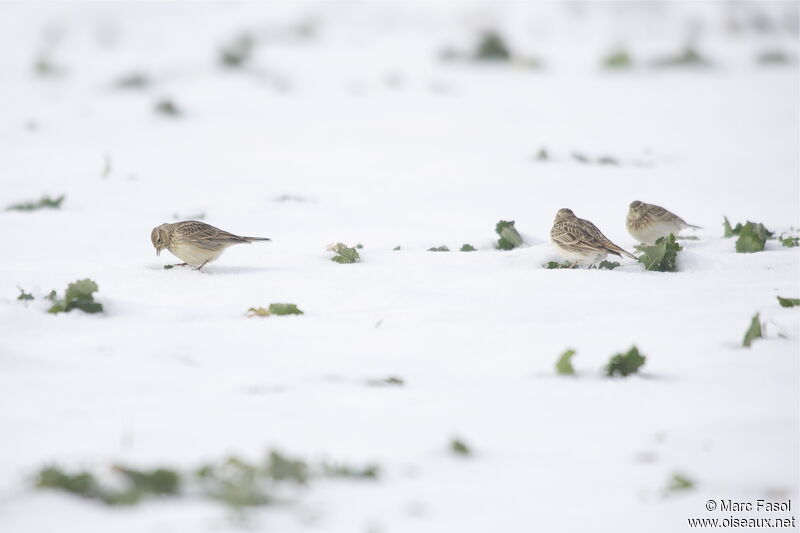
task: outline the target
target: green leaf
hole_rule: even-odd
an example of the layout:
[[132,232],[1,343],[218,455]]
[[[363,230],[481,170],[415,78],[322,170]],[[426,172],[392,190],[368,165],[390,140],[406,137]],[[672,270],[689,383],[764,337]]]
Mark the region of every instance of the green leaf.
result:
[[498,248],[504,250],[510,250],[523,244],[523,240],[514,225],[516,221],[507,221],[501,220],[496,225],[495,232],[501,237],[497,242]]
[[78,309],[88,313],[96,313],[103,312],[103,307],[101,303],[94,301],[93,293],[98,291],[98,287],[96,283],[89,279],[84,279],[69,284],[67,288],[63,299],[59,299],[55,291],[51,291],[47,298],[53,302],[53,306],[47,311],[50,313],[68,312],[74,309]]
[[180,478],[177,472],[173,470],[161,468],[150,471],[142,471],[119,466],[114,469],[129,480],[133,488],[138,491],[143,493],[158,494],[177,494],[180,487]]
[[49,466],[42,469],[38,474],[36,483],[36,487],[41,488],[54,488],[61,489],[68,492],[90,498],[98,498],[101,492],[100,486],[95,478],[91,473],[84,471],[79,472],[75,474],[69,474],[65,472],[58,466]]
[[367,384],[371,386],[384,386],[388,385],[393,386],[401,386],[405,384],[404,379],[394,376],[388,376],[390,377],[379,379],[372,379],[367,381]]
[[175,118],[183,114],[179,107],[175,103],[175,102],[169,99],[163,99],[156,102],[154,110],[161,115],[172,117]]
[[637,347],[634,344],[628,352],[615,354],[609,361],[606,367],[606,375],[610,377],[617,375],[624,377],[637,372],[646,363],[646,357],[640,354]]
[[327,477],[338,478],[373,479],[377,479],[381,470],[378,465],[372,464],[362,467],[355,467],[350,465],[337,463],[323,463],[322,468],[323,475]]
[[252,307],[248,309],[249,316],[252,317],[257,316],[262,317],[266,317],[274,315],[301,315],[305,313],[298,308],[296,304],[288,303],[270,303],[268,308],[260,307]]
[[545,147],[541,147],[536,154],[535,159],[539,161],[546,161],[549,159],[549,155],[547,150]]
[[763,338],[762,325],[760,322],[760,315],[761,314],[757,313],[752,317],[750,325],[746,332],[742,343],[743,347],[750,347],[753,341],[758,338]]
[[796,247],[800,246],[800,237],[785,237],[781,236],[780,241],[783,247]]
[[634,65],[628,52],[624,49],[618,49],[607,56],[603,61],[603,65],[606,69],[615,70],[629,69]]
[[580,163],[584,164],[588,164],[590,161],[588,157],[584,154],[579,152],[574,152],[570,155],[572,155],[573,159]]
[[800,306],[800,299],[796,298],[784,298],[777,295],[777,299],[781,307],[785,307],[787,308],[796,306]]
[[240,68],[246,65],[250,61],[255,42],[254,38],[248,33],[242,33],[232,41],[221,48],[219,52],[219,60],[222,65],[227,68]]
[[676,241],[674,233],[667,237],[661,237],[657,239],[654,245],[638,245],[634,248],[642,254],[637,259],[648,271],[677,272],[677,253],[684,249]]
[[576,351],[572,349],[568,349],[562,353],[555,365],[556,370],[558,375],[574,375],[575,373],[574,369],[571,362],[572,357],[576,354]]
[[360,260],[360,256],[355,247],[348,247],[340,242],[328,246],[328,250],[334,251],[336,255],[330,259],[333,261],[342,264],[347,264],[354,263]]
[[441,245],[443,246],[435,247],[428,248],[427,251],[438,252],[447,252],[451,251],[449,249],[446,245]]
[[511,55],[507,46],[503,39],[497,32],[492,31],[488,31],[483,33],[479,42],[473,55],[473,59],[477,61],[508,61]]
[[619,166],[619,162],[617,159],[610,156],[600,156],[596,161],[599,165]]
[[401,250],[401,246],[397,245],[399,246],[394,247],[393,250],[394,251],[399,251]]
[[307,463],[301,460],[291,459],[273,450],[270,454],[269,463],[267,469],[267,473],[275,480],[292,480],[300,484],[304,484],[308,478],[308,467]]
[[274,315],[291,315],[304,314],[303,311],[299,310],[296,304],[290,303],[271,303],[268,310],[269,314]]
[[688,490],[694,488],[695,482],[683,475],[677,473],[672,476],[668,485],[667,490],[671,492],[675,491],[679,491]]
[[62,195],[54,199],[49,196],[44,196],[36,202],[24,202],[8,206],[5,210],[9,211],[15,210],[18,211],[31,211],[45,208],[52,209],[59,209],[66,195]]
[[163,269],[168,270],[168,269],[172,269],[176,266],[175,265],[167,264],[163,266]]
[[606,260],[602,260],[596,267],[597,269],[601,269],[612,270],[620,266],[620,263],[616,262],[611,262]]
[[463,244],[459,251],[464,252],[478,251],[477,250],[477,249],[471,245],[466,243],[464,244]]
[[455,438],[450,441],[450,448],[451,452],[457,455],[464,456],[471,455],[471,450],[469,446],[463,441],[459,439]]
[[652,62],[653,66],[658,68],[673,67],[707,67],[711,65],[710,61],[702,56],[693,46],[687,45],[680,53],[670,56],[661,57]]
[[559,263],[554,261],[550,261],[542,266],[547,269],[568,269],[572,266],[568,263]]
[[727,218],[728,217],[724,217],[723,226],[724,231],[723,238],[729,238],[735,235],[739,235],[742,229],[742,223],[737,223],[735,227],[731,227],[731,225]]
[[736,249],[737,253],[751,253],[763,251],[767,240],[772,237],[773,233],[769,231],[761,224],[747,221],[745,225],[742,227],[736,242]]
[[17,287],[19,289],[20,293],[16,300],[19,300],[26,301],[34,299],[33,295],[29,293],[26,293],[22,288],[18,287]]

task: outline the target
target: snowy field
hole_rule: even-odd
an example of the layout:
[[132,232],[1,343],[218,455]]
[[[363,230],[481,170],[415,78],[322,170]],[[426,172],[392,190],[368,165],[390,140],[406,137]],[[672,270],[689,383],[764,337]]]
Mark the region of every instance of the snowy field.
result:
[[[760,222],[778,235],[800,227],[797,4],[316,3],[258,4],[1,4],[0,14],[0,206],[66,194],[60,209],[0,212],[0,532],[109,533],[236,531],[378,532],[684,531],[688,518],[797,516],[800,400],[798,308],[780,308],[775,296],[800,298],[800,250],[770,239],[762,253],[737,254],[732,239],[722,239],[722,220]],[[114,484],[112,465],[189,471],[231,455],[258,463],[270,449],[316,464],[325,460],[380,467],[377,480],[312,478],[302,487],[281,487],[283,502],[240,510],[188,490],[119,507],[35,486],[39,470],[54,463],[73,473],[85,469]],[[628,251],[636,244],[624,229],[627,205],[637,199],[665,206],[703,229],[679,252],[679,273],[648,272],[628,258],[616,270],[547,270],[542,265],[558,258],[547,237],[557,209],[568,206]],[[164,222],[197,217],[236,234],[271,237],[273,242],[234,247],[200,272],[162,266],[178,262],[166,251],[156,258],[149,231]],[[84,277],[97,281],[105,314],[47,314],[46,294]],[[498,30],[515,56],[512,62],[479,63],[470,58],[484,29]],[[611,379],[602,370],[611,356],[635,345],[648,358],[639,375]],[[790,513],[706,511],[706,501],[793,501]],[[252,55],[238,68],[221,66],[218,52],[245,33],[253,37]],[[650,63],[679,52],[691,42],[711,66],[658,68]],[[513,219],[526,244],[509,252],[495,249],[495,223]],[[303,316],[246,317],[248,308],[295,302]],[[363,244],[357,264],[334,264],[327,244]],[[630,52],[633,68],[609,72],[602,59],[620,47]],[[743,349],[741,340],[756,311],[766,325],[764,338]],[[566,348],[576,349],[574,377],[556,375],[554,363]],[[778,50],[786,64],[762,64],[757,57]],[[155,111],[164,99],[178,107],[177,117]],[[466,457],[450,450],[453,438],[469,445]],[[20,302],[18,286],[36,298]],[[670,489],[677,476],[689,486]],[[425,251],[445,244],[451,253]],[[457,251],[466,242],[479,251]],[[403,384],[379,384],[392,376]]]

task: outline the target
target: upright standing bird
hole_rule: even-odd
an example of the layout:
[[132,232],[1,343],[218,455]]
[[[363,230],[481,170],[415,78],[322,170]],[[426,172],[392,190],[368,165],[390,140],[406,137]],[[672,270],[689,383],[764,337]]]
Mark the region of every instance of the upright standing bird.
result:
[[686,228],[703,229],[700,227],[686,223],[682,218],[662,207],[634,200],[630,205],[626,221],[627,230],[633,237],[643,243],[654,243],[658,238],[667,236],[671,233],[677,236],[681,230]]
[[164,223],[152,230],[151,239],[158,256],[164,247],[185,262],[175,266],[195,266],[198,271],[209,262],[216,260],[227,247],[237,244],[258,241],[271,241],[269,238],[238,236],[199,221],[182,221],[175,223]]
[[574,267],[584,263],[592,264],[603,259],[609,254],[620,256],[624,255],[637,261],[637,258],[612,242],[592,223],[587,220],[577,218],[570,209],[562,208],[557,213],[550,233],[552,242],[562,256]]

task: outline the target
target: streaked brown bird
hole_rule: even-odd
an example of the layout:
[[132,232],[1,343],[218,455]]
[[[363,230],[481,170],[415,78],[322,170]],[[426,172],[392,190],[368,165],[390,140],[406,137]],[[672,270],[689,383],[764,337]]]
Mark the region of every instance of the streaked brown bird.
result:
[[609,240],[594,224],[587,220],[576,217],[570,209],[562,208],[557,212],[550,235],[552,242],[563,258],[570,262],[573,267],[586,263],[591,264],[602,260],[609,254],[620,256],[624,255],[637,261],[637,258]]
[[272,240],[268,238],[239,236],[199,221],[190,220],[173,223],[164,223],[152,230],[151,239],[158,256],[164,247],[184,262],[174,266],[194,266],[195,270],[199,270],[208,263],[217,259],[230,246],[237,244]]
[[630,205],[626,221],[627,230],[633,237],[643,243],[653,244],[658,238],[667,236],[672,233],[677,237],[681,230],[688,228],[701,229],[701,227],[689,224],[683,219],[663,207],[634,200]]

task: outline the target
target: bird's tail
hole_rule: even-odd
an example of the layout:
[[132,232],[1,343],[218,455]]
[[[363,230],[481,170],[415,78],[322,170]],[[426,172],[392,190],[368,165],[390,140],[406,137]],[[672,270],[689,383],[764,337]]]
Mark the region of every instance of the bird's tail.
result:
[[606,247],[609,252],[620,256],[623,254],[628,257],[638,262],[638,258],[632,254],[628,252],[622,248],[612,243],[608,243]]
[[251,243],[249,242],[264,241],[271,241],[271,239],[270,238],[252,237],[242,237],[246,242]]

